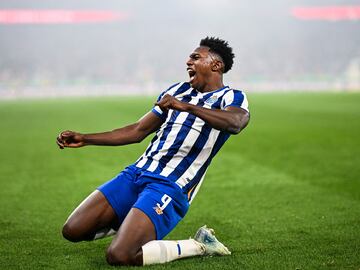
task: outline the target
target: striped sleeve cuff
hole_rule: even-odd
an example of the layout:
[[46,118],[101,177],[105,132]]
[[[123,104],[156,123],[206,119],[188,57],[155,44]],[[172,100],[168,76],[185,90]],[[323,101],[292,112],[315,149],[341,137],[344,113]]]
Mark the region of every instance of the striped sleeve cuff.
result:
[[233,90],[231,91],[230,91],[225,95],[224,100],[223,109],[230,106],[239,107],[249,112],[248,105],[248,101],[245,94],[241,91],[237,90]]
[[153,114],[154,113],[163,120],[165,120],[167,116],[167,114],[162,111],[159,106],[154,106],[152,110]]

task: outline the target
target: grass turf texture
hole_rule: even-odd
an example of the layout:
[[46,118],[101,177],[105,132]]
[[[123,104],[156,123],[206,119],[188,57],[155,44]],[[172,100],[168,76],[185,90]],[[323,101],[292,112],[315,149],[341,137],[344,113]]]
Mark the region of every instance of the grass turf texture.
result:
[[[251,124],[242,134],[230,138],[211,165],[204,183],[187,216],[166,239],[184,239],[193,235],[197,228],[206,223],[216,230],[218,238],[226,244],[233,253],[230,257],[194,258],[148,268],[155,269],[360,269],[360,257],[360,95],[335,93],[293,94],[254,94],[249,96],[252,114]],[[62,225],[69,214],[96,187],[116,174],[125,166],[135,161],[144,150],[149,139],[140,144],[121,147],[93,147],[59,150],[55,144],[55,138],[61,130],[71,129],[83,132],[93,132],[113,129],[134,121],[150,109],[154,99],[116,97],[93,99],[68,99],[44,101],[9,101],[0,103],[0,146],[1,152],[0,175],[0,261],[1,269],[113,269],[105,263],[104,252],[111,239],[73,244],[63,240],[60,233]]]

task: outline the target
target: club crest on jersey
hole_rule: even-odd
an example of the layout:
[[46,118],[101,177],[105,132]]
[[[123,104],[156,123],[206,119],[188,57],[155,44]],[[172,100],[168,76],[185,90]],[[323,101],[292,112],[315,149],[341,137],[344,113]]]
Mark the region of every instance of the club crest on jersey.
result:
[[211,105],[215,103],[218,99],[219,98],[215,95],[210,97],[204,102]]
[[153,206],[153,208],[158,215],[162,215],[164,210],[168,205],[171,202],[172,198],[166,194],[165,193],[161,199],[161,202],[164,204],[160,205],[158,202],[154,208]]

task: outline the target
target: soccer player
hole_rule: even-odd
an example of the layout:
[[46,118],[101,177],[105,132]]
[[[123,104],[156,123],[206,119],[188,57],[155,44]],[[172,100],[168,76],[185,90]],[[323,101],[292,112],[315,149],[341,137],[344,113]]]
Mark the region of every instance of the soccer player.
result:
[[73,212],[67,220],[62,231],[64,238],[74,242],[97,239],[109,235],[116,234],[106,253],[107,262],[112,265],[144,265],[169,262],[181,258],[200,255],[227,255],[231,253],[214,235],[213,230],[204,226],[200,228],[193,239],[174,241],[166,241],[162,240],[177,224],[185,215],[203,180],[210,162],[231,134],[237,134],[246,127],[249,120],[248,102],[244,93],[223,85],[223,74],[231,69],[234,55],[227,42],[218,38],[208,37],[200,41],[200,46],[191,53],[186,64],[190,82],[178,83],[161,93],[153,109],[135,123],[109,132],[90,134],[83,134],[72,131],[63,131],[57,138],[57,143],[60,148],[75,148],[90,145],[123,145],[140,142],[151,133],[155,132],[155,136],[142,156],[133,164],[129,166],[113,179],[102,185],[85,199]]

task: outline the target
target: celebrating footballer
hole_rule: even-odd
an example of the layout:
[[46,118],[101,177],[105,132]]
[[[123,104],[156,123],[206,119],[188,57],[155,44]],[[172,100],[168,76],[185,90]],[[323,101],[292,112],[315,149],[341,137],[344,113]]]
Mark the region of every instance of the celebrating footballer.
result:
[[181,258],[203,255],[229,255],[230,251],[214,236],[213,230],[203,226],[198,230],[193,239],[172,241],[163,239],[185,216],[191,203],[198,191],[213,158],[230,136],[237,134],[246,127],[249,121],[248,101],[244,92],[224,85],[222,76],[232,68],[234,55],[227,42],[218,38],[208,37],[201,40],[199,46],[190,55],[186,63],[190,81],[175,84],[160,94],[152,110],[135,123],[107,132],[92,134],[84,134],[72,131],[63,131],[57,138],[57,143],[60,148],[74,148],[92,145],[109,145],[114,146],[131,144],[140,142],[154,132],[153,138],[143,155],[133,164],[127,167],[114,178],[100,186],[75,209],[66,221],[62,231],[64,237],[68,240],[74,242],[95,240],[110,235],[114,237],[106,253],[106,261],[112,265],[146,265],[169,262]]

